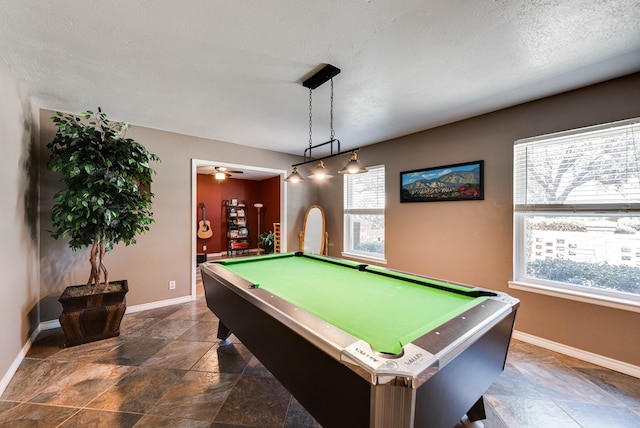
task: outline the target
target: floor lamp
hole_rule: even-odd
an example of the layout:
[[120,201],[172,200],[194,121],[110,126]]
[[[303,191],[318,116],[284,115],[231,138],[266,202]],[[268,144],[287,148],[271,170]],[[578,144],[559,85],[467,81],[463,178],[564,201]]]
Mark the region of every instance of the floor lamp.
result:
[[261,252],[260,244],[261,226],[261,209],[264,205],[261,203],[254,203],[254,207],[257,208],[257,212],[258,226],[257,225],[258,231],[258,254],[262,253]]

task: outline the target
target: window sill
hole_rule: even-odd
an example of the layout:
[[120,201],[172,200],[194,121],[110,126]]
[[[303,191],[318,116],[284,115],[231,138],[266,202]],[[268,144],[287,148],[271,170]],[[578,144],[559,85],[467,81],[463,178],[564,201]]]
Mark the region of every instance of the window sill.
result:
[[373,263],[382,264],[386,264],[387,262],[385,258],[379,258],[367,256],[355,253],[343,252],[342,251],[341,256],[346,258],[360,260]]
[[593,304],[634,312],[640,313],[640,301],[635,301],[626,299],[607,296],[596,295],[575,290],[570,290],[537,284],[514,281],[508,281],[509,288],[556,297]]

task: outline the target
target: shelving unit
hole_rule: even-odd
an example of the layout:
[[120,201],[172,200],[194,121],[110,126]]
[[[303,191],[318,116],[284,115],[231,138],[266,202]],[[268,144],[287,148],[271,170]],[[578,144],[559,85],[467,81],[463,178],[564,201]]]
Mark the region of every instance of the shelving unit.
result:
[[227,255],[231,256],[232,255],[243,254],[249,250],[248,232],[245,201],[239,201],[236,199],[232,199],[224,201],[224,206],[226,213],[227,237]]

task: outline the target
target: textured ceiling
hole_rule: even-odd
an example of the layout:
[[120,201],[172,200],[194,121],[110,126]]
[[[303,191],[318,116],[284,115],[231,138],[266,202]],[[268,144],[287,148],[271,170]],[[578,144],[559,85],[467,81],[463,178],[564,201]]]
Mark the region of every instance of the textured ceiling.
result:
[[[143,0],[90,1],[86,0],[0,0],[0,55],[41,108],[77,112],[101,106],[114,119],[165,130],[301,155],[308,144],[308,91],[300,83],[322,64],[330,63],[343,70],[334,80],[334,127],[343,149],[363,146],[619,76],[640,70],[640,1],[622,0],[387,0],[265,1],[193,0],[189,1]],[[313,143],[329,140],[329,84],[313,91]]]

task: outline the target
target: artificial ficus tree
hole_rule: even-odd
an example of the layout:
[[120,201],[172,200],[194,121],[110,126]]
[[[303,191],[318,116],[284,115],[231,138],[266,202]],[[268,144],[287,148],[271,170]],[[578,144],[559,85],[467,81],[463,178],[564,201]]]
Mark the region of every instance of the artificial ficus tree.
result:
[[55,201],[52,211],[52,238],[69,238],[69,247],[74,250],[90,247],[90,258],[91,270],[86,286],[95,292],[109,285],[108,272],[104,264],[104,256],[118,243],[129,245],[136,244],[136,236],[149,230],[149,225],[154,222],[152,207],[153,194],[150,187],[155,172],[150,163],[159,161],[158,156],[150,152],[141,144],[124,136],[129,124],[109,120],[106,114],[99,107],[97,113],[86,111],[79,116],[57,112],[51,119],[57,127],[55,138],[46,146],[50,151],[50,158],[47,164],[49,170],[61,173],[64,188],[55,194]]

